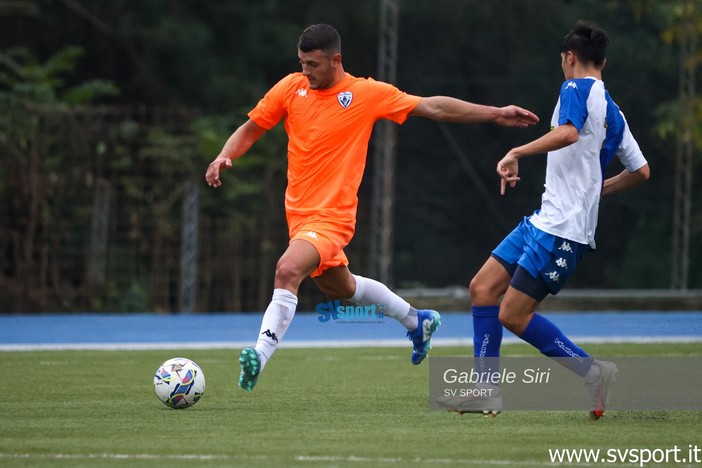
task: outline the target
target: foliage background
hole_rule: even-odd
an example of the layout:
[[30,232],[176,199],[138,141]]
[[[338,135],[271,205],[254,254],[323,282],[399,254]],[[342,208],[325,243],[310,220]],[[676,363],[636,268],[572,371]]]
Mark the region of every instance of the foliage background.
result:
[[[285,180],[285,136],[280,125],[267,135],[224,177],[225,186],[215,191],[204,185],[203,172],[231,133],[270,86],[287,73],[298,70],[295,43],[304,26],[322,21],[335,25],[341,34],[345,69],[356,76],[375,76],[379,0],[344,2],[284,0],[204,2],[36,0],[19,10],[0,4],[0,313],[23,311],[94,310],[101,311],[178,310],[182,185],[192,181],[201,187],[197,311],[261,310],[270,297],[274,264],[287,242],[282,203]],[[495,245],[518,220],[539,206],[546,158],[524,160],[519,188],[500,198],[494,164],[509,148],[545,133],[562,78],[559,43],[578,18],[594,19],[610,33],[611,43],[604,75],[607,87],[623,111],[652,168],[652,179],[638,190],[602,200],[597,247],[569,283],[570,288],[667,288],[670,284],[672,212],[679,54],[672,32],[681,14],[681,2],[544,0],[491,2],[434,0],[401,2],[398,87],[416,95],[442,94],[491,105],[519,104],[539,114],[542,123],[524,131],[488,125],[460,126],[412,118],[399,129],[394,281],[396,287],[441,287],[466,284]],[[102,180],[110,184],[110,209],[105,280],[97,282],[87,273],[95,192]],[[367,276],[372,163],[361,188],[357,234],[348,250],[354,272]],[[694,192],[690,288],[702,288],[702,219],[700,190]],[[458,142],[464,157],[478,174],[484,187],[474,186],[465,169],[465,161],[451,149],[446,134]],[[301,289],[301,308],[312,308],[321,298],[310,282]],[[622,169],[614,162],[611,173]]]

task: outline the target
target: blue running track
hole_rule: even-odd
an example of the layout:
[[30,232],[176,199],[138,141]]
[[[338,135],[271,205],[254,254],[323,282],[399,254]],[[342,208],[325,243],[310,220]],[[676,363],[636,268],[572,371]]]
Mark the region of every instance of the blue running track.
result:
[[[261,313],[245,314],[193,314],[189,315],[129,314],[112,315],[94,314],[0,316],[0,351],[60,349],[175,349],[238,348],[254,344],[260,328]],[[544,313],[576,342],[702,342],[702,312],[593,312],[589,313]],[[288,347],[409,346],[403,326],[391,318],[345,322],[332,320],[322,323],[314,313],[297,313],[281,345]],[[433,345],[472,345],[472,320],[469,313],[443,312],[441,326],[434,336]],[[519,342],[518,338],[506,331],[504,343]]]

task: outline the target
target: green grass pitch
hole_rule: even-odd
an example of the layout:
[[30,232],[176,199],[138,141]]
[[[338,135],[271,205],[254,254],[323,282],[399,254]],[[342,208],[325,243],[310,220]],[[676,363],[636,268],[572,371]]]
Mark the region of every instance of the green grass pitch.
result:
[[[251,394],[237,388],[237,350],[82,351],[0,352],[2,400],[0,404],[0,466],[104,466],[386,466],[549,466],[548,448],[663,448],[701,444],[702,412],[609,412],[599,421],[590,421],[585,412],[506,412],[495,418],[428,411],[428,368],[426,362],[416,367],[409,363],[410,348],[279,349]],[[159,363],[176,356],[185,356],[199,363],[208,379],[204,398],[192,408],[172,411],[156,399],[151,381]],[[614,344],[586,346],[596,356],[702,356],[702,343],[682,344]],[[459,356],[472,352],[469,348],[434,347],[430,356]],[[508,345],[503,347],[503,355],[535,355],[530,346]]]

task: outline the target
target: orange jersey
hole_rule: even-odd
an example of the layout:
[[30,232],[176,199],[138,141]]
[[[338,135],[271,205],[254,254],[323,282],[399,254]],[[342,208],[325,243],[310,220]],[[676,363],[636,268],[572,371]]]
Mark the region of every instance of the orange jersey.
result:
[[344,79],[332,88],[321,90],[312,90],[302,73],[293,73],[280,80],[261,100],[248,116],[261,127],[270,129],[285,117],[285,128],[288,135],[288,183],[285,199],[285,206],[288,213],[307,216],[312,215],[355,221],[358,200],[357,195],[365,167],[368,145],[374,123],[381,118],[389,119],[399,124],[403,123],[419,102],[420,97],[407,94],[389,84],[371,79],[353,77],[347,73]]

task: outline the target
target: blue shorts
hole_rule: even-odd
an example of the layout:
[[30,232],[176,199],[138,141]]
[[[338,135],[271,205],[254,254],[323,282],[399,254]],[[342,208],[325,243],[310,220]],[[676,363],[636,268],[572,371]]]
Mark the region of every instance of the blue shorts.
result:
[[493,250],[492,256],[503,265],[512,278],[510,285],[520,291],[539,301],[543,300],[547,294],[557,294],[567,281],[586,252],[592,250],[589,245],[578,243],[543,232],[531,224],[527,217]]

